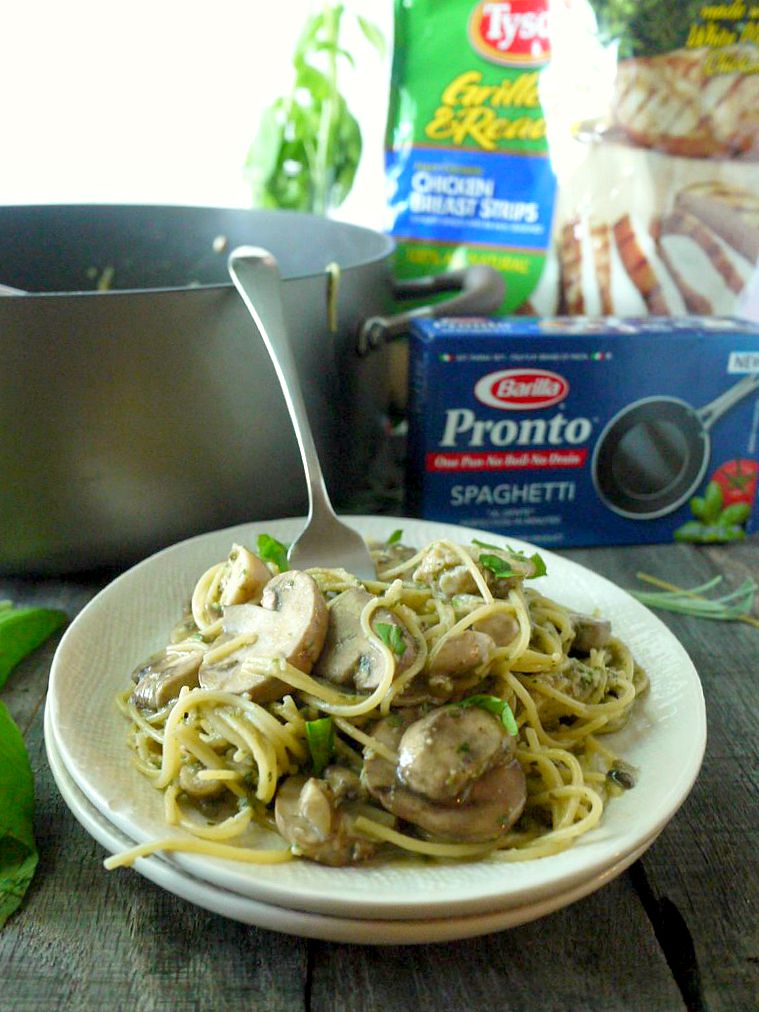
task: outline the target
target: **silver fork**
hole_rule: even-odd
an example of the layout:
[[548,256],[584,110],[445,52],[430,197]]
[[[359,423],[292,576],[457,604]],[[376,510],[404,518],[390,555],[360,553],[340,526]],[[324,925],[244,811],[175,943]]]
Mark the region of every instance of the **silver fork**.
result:
[[288,562],[293,569],[341,566],[362,580],[376,579],[376,570],[365,542],[359,533],[338,519],[328,495],[304,400],[283,310],[281,295],[282,283],[276,259],[265,249],[242,245],[231,252],[228,259],[228,269],[233,282],[244,301],[264,341],[276,371],[295,432],[308,485],[309,512],[305,527],[288,550]]

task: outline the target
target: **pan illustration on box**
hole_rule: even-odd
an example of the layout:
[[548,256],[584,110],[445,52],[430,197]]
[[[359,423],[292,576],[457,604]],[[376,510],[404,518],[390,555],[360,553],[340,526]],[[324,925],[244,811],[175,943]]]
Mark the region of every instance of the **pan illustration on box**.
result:
[[701,484],[710,462],[710,430],[714,423],[742,399],[759,388],[759,374],[749,374],[698,411],[681,399],[670,397],[649,397],[627,406],[610,421],[600,436],[593,457],[593,479],[599,495],[608,507],[623,516],[642,519],[654,519],[675,511],[694,494]]

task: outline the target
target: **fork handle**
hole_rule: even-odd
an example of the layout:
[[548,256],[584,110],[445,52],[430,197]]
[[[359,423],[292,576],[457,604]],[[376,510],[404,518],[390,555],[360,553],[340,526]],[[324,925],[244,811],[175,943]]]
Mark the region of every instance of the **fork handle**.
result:
[[228,260],[228,270],[233,281],[252,317],[268,351],[278,378],[295,433],[308,485],[309,519],[313,516],[315,503],[330,503],[302,392],[301,384],[286,325],[281,295],[282,281],[276,258],[268,251],[259,247],[243,246],[231,251]]

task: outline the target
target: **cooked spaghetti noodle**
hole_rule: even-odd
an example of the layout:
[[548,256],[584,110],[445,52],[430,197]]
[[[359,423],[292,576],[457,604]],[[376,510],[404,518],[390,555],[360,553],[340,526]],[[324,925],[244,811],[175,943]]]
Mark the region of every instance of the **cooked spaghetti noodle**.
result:
[[[129,741],[137,767],[164,795],[165,822],[186,832],[109,858],[108,868],[129,863],[158,849],[184,850],[252,862],[276,862],[299,856],[336,866],[405,853],[452,859],[488,855],[509,862],[557,854],[599,824],[609,798],[632,783],[632,773],[600,739],[623,726],[648,680],[628,649],[601,619],[576,614],[528,584],[544,571],[540,556],[529,558],[506,547],[438,541],[413,551],[392,540],[372,547],[378,579],[364,583],[339,568],[290,573],[252,553],[240,546],[198,578],[187,613],[164,652],[141,667],[117,702],[130,722]],[[261,827],[280,832],[280,845],[261,846]]]

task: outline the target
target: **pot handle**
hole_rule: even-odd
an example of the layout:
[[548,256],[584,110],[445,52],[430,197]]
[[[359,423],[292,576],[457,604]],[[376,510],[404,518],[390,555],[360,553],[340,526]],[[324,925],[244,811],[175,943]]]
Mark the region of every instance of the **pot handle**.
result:
[[505,282],[502,274],[488,265],[478,264],[441,274],[394,282],[394,294],[397,299],[423,297],[446,291],[461,291],[459,295],[449,300],[414,308],[408,311],[388,316],[374,316],[366,319],[360,329],[357,346],[358,354],[363,355],[407,331],[411,322],[415,319],[448,316],[485,316],[494,313],[502,303],[505,295]]

